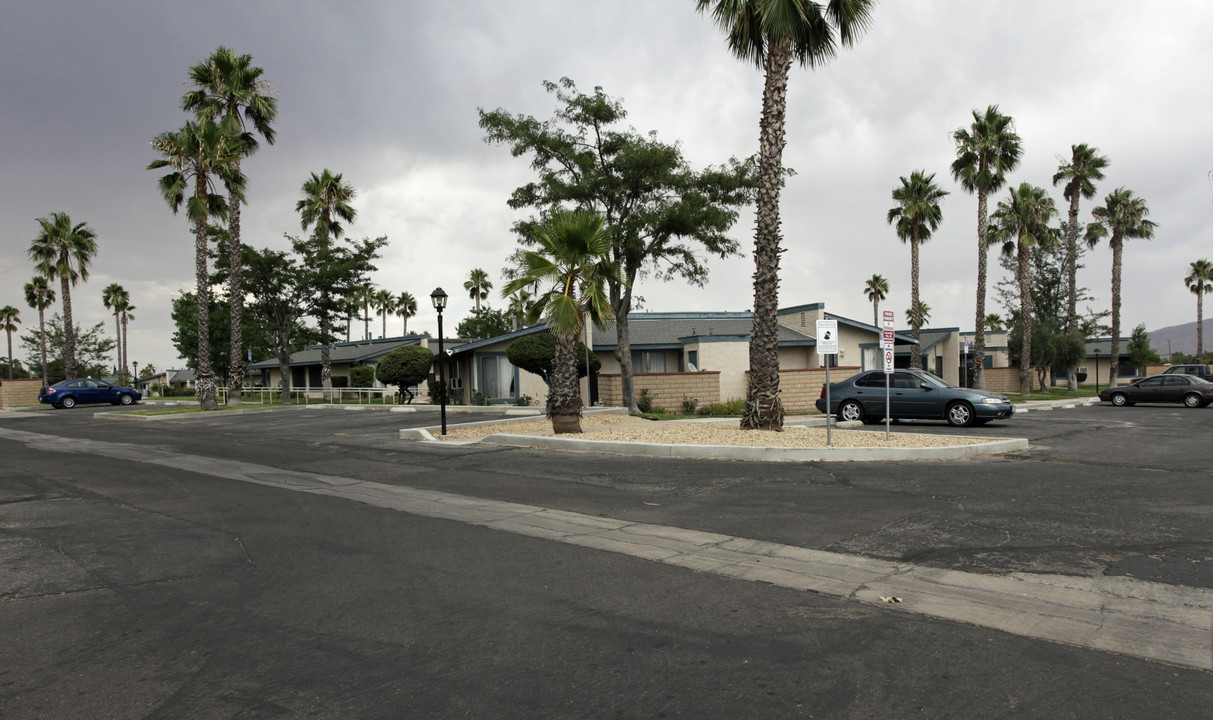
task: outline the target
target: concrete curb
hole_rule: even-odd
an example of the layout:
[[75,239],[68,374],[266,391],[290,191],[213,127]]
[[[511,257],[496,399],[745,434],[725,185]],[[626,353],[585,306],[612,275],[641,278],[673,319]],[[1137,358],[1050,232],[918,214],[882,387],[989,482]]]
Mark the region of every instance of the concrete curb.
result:
[[1034,412],[1051,411],[1055,409],[1070,409],[1087,405],[1099,404],[1099,397],[1093,397],[1091,398],[1080,398],[1052,401],[1030,401],[1026,403],[1018,404],[1014,405],[1016,414]]

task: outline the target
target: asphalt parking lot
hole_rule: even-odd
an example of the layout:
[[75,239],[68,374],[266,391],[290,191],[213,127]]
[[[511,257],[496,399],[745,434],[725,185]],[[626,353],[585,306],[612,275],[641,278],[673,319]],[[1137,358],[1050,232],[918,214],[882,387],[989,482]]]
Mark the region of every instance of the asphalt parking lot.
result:
[[[999,576],[1019,572],[1134,578],[1180,587],[1213,588],[1213,497],[1207,447],[1213,409],[1096,406],[1029,414],[965,433],[1029,437],[1030,451],[961,462],[833,463],[790,464],[646,459],[472,446],[437,447],[399,441],[399,428],[434,424],[436,415],[323,409],[142,421],[99,418],[110,408],[7,413],[0,417],[0,622],[0,642],[15,650],[0,660],[0,707],[11,717],[464,717],[867,717],[886,713],[928,717],[1139,717],[1145,713],[1199,716],[1212,686],[1207,672],[874,608],[864,604],[661,566],[643,560],[226,479],[227,466],[356,480],[724,535],[928,567]],[[904,423],[893,431],[956,433],[944,424]],[[103,459],[87,446],[111,448]]]

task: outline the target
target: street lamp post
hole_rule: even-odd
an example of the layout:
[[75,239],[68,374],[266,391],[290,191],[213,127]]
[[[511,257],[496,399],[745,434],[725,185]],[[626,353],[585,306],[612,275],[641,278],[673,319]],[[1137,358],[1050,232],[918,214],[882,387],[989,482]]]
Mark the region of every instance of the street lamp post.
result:
[[1095,389],[1098,396],[1099,390],[1099,363],[1100,349],[1096,347],[1093,351],[1095,358]]
[[438,332],[439,354],[441,379],[438,384],[439,390],[441,427],[441,435],[445,437],[447,433],[446,418],[446,361],[443,344],[443,311],[447,304],[448,296],[439,286],[431,294],[432,303],[438,315]]
[[133,388],[137,384],[138,374],[138,370],[137,372],[138,365],[137,361],[132,361],[133,371],[134,376],[131,381]]

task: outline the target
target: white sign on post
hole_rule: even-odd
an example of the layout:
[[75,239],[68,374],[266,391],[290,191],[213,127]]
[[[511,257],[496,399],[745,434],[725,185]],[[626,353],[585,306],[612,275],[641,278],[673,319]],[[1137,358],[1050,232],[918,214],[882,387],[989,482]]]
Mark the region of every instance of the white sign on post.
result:
[[894,331],[887,328],[882,331],[880,345],[881,349],[889,349],[893,347],[895,340]]
[[882,312],[882,324],[884,328],[892,329],[894,324],[894,312],[890,310],[886,310]]
[[819,355],[838,354],[838,325],[837,320],[816,320],[816,348]]
[[885,374],[891,374],[894,370],[894,352],[891,348],[883,350],[884,360],[884,370]]

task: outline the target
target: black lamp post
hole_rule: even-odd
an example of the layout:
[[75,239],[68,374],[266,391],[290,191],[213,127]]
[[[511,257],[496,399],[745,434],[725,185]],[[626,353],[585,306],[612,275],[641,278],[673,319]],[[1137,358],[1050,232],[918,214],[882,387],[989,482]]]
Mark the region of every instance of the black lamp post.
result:
[[132,363],[134,370],[134,376],[131,381],[133,387],[137,386],[138,373],[137,369],[138,365],[137,361],[133,361]]
[[1095,358],[1095,385],[1096,393],[1099,394],[1099,363],[1100,349],[1096,347],[1093,351]]
[[442,437],[447,435],[446,422],[446,360],[443,347],[443,311],[447,304],[448,296],[439,286],[431,294],[433,306],[438,314],[438,332],[439,354],[441,379],[439,383],[441,428]]

